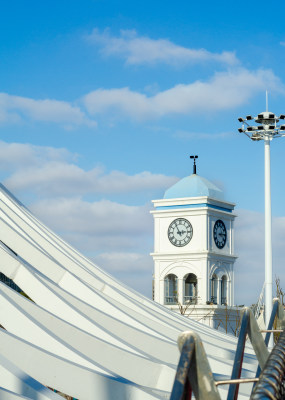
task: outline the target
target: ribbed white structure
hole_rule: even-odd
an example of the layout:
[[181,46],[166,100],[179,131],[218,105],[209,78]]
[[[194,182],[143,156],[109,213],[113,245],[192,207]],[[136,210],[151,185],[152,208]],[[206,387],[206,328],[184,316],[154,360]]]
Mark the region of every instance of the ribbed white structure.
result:
[[[0,271],[13,280],[35,303],[28,300],[3,284],[0,284],[0,322],[7,331],[0,330],[0,368],[14,372],[15,382],[6,385],[0,372],[0,386],[16,394],[5,392],[7,399],[23,396],[40,399],[39,395],[55,398],[55,394],[39,387],[29,392],[16,382],[22,377],[23,383],[37,381],[81,400],[88,399],[144,400],[169,398],[179,357],[176,341],[180,332],[191,329],[197,331],[202,338],[214,375],[230,376],[237,341],[234,337],[226,335],[172,312],[132,290],[109,275],[58,237],[38,220],[2,186],[0,190],[0,264]],[[256,370],[256,360],[252,350],[248,346],[244,361],[244,376],[253,377]],[[248,398],[249,388],[241,386],[241,399]],[[223,397],[226,390],[220,389]]]

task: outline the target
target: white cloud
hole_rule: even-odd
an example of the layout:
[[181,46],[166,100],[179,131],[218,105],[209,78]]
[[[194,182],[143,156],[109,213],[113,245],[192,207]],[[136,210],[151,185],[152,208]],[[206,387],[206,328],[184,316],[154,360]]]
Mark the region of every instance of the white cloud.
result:
[[77,155],[71,153],[65,149],[58,149],[50,147],[38,146],[27,144],[0,142],[0,167],[2,172],[9,173],[8,177],[4,179],[4,183],[11,191],[20,192],[28,190],[33,192],[34,194],[48,197],[93,194],[116,194],[163,190],[175,183],[178,178],[159,174],[154,174],[148,171],[144,171],[133,175],[129,175],[124,172],[113,170],[107,174],[102,167],[96,167],[87,171],[77,165]]
[[131,235],[137,234],[139,235],[149,231],[149,222],[153,217],[146,218],[151,205],[139,206],[130,206],[106,200],[102,200],[97,202],[88,202],[78,198],[58,198],[53,199],[43,200],[36,203],[31,206],[33,210],[42,215],[55,226],[57,230],[74,231],[86,234],[105,235],[105,234],[112,235],[124,234]]
[[67,130],[80,125],[94,127],[98,124],[88,116],[112,112],[115,116],[128,117],[139,120],[144,120],[158,118],[168,115],[197,113],[214,112],[235,108],[247,102],[255,95],[261,91],[269,89],[273,92],[285,92],[284,87],[280,81],[271,70],[262,70],[250,71],[242,67],[224,72],[215,73],[208,81],[198,81],[188,84],[179,84],[169,89],[148,96],[144,93],[133,91],[129,87],[108,89],[100,88],[85,95],[75,104],[62,101],[49,99],[39,100],[0,93],[0,123],[16,123],[29,121],[50,122],[60,124]]
[[127,64],[155,64],[159,62],[179,66],[187,64],[211,62],[212,61],[235,66],[238,62],[234,52],[213,53],[203,49],[196,49],[186,48],[175,44],[167,39],[153,39],[143,36],[139,37],[135,30],[121,30],[119,38],[112,36],[107,28],[101,34],[98,29],[94,29],[92,33],[87,38],[90,42],[98,44],[102,46],[102,54],[107,56],[114,55],[125,57]]
[[[250,304],[257,301],[264,282],[265,273],[264,258],[264,215],[257,212],[246,210],[238,210],[238,217],[236,221],[236,233],[235,237],[236,241],[236,252],[239,257],[236,263],[235,271],[235,280],[236,284],[235,293],[236,302],[240,304]],[[285,217],[274,217],[272,220],[273,259],[273,277],[278,276],[281,281],[281,286],[285,289],[285,273],[283,265],[285,254],[284,246],[285,228]],[[275,284],[273,281],[273,294],[275,294]]]
[[104,252],[137,252],[145,249],[146,245],[151,239],[152,235],[153,219],[149,212],[151,207],[150,203],[143,206],[130,206],[106,200],[94,202],[88,202],[78,198],[57,198],[47,200],[39,201],[31,205],[30,208],[41,220],[54,230],[59,233],[69,242],[86,253],[92,254],[97,251]]
[[61,162],[49,162],[36,168],[31,167],[18,170],[6,179],[4,182],[11,190],[20,191],[30,189],[35,193],[47,196],[74,195],[82,195],[90,193],[97,194],[114,194],[138,192],[149,190],[154,190],[165,189],[176,182],[177,178],[173,177],[169,177],[162,174],[156,174],[146,171],[133,175],[129,175],[120,171],[112,171],[108,174],[105,174],[103,169],[99,167],[86,171],[74,164],[70,164]]
[[113,252],[100,254],[94,258],[94,261],[103,269],[130,287],[151,298],[152,292],[152,285],[153,261],[151,256],[146,253],[145,254],[128,252]]
[[30,144],[18,143],[7,143],[3,141],[0,141],[0,167],[2,171],[18,171],[27,168],[32,168],[39,167],[48,162],[61,162],[71,160],[73,161],[77,159],[76,155],[71,153],[66,149],[62,148],[58,148],[43,146],[38,146]]
[[146,295],[151,297],[153,261],[149,254],[153,249],[153,219],[150,214],[151,204],[147,204],[143,206],[129,206],[105,200],[91,203],[78,198],[63,198],[59,199],[41,201],[31,205],[32,212],[64,239],[80,251],[94,260],[97,265],[128,285]]
[[0,122],[8,123],[11,122],[13,123],[28,120],[33,121],[50,122],[63,124],[66,129],[81,125],[86,125],[92,127],[97,126],[96,122],[88,118],[85,113],[77,106],[64,101],[49,99],[45,99],[37,100],[30,98],[15,96],[4,93],[0,93]]
[[126,272],[130,271],[134,269],[138,272],[152,272],[153,268],[153,263],[152,259],[149,255],[145,254],[136,253],[128,252],[111,252],[109,253],[102,253],[95,257],[96,263],[101,266],[105,269],[110,272]]
[[161,117],[170,114],[187,114],[195,112],[205,113],[205,109],[209,112],[214,112],[233,108],[243,104],[256,94],[268,88],[272,91],[284,92],[284,88],[280,81],[271,70],[266,70],[260,69],[256,71],[250,71],[242,68],[231,71],[216,73],[209,81],[196,81],[190,84],[180,84],[149,97],[142,93],[132,91],[127,87],[119,89],[99,89],[89,93],[82,99],[85,105],[90,114],[96,114],[113,111],[126,115],[135,119],[145,119]]

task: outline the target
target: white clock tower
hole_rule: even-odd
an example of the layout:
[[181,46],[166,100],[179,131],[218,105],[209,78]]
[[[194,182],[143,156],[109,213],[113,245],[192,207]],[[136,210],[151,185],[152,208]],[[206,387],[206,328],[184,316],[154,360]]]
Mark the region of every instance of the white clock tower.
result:
[[153,296],[155,301],[170,308],[179,310],[192,318],[216,327],[221,322],[222,316],[234,303],[234,263],[237,258],[234,253],[234,222],[235,216],[233,212],[235,204],[225,201],[221,190],[212,183],[196,174],[195,158],[193,174],[179,181],[166,191],[163,199],[153,201],[155,210],[151,211],[154,217],[154,253],[151,254],[154,260],[154,271]]

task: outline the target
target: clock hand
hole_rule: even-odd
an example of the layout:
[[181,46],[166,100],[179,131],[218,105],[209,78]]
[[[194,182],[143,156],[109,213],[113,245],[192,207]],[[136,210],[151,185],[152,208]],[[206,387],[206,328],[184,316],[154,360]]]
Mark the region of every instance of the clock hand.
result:
[[176,223],[177,233],[177,234],[181,236],[181,232],[180,232],[178,227],[178,223]]
[[185,233],[187,232],[183,230],[181,231],[180,232],[177,226],[177,234],[181,235],[180,236],[180,237]]

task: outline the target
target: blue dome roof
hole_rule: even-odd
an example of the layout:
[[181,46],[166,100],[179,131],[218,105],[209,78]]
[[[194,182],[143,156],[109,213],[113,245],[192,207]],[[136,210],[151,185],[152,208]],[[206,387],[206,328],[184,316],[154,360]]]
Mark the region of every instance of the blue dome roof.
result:
[[191,197],[196,197],[205,196],[220,200],[224,200],[223,193],[220,189],[206,179],[197,175],[198,174],[193,174],[182,179],[175,184],[167,190],[164,195],[164,199],[180,198]]

